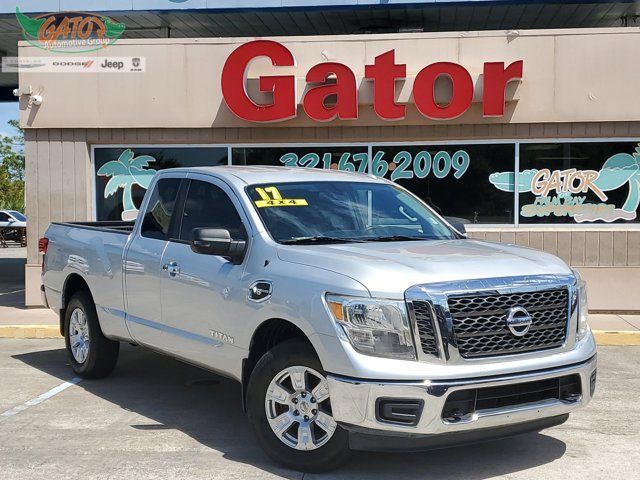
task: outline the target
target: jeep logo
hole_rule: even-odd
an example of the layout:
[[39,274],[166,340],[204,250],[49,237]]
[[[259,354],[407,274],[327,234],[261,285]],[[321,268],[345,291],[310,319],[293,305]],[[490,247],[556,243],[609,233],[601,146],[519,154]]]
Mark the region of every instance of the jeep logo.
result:
[[99,66],[102,68],[115,69],[120,70],[125,67],[124,66],[124,62],[120,61],[109,61],[105,59],[105,61]]

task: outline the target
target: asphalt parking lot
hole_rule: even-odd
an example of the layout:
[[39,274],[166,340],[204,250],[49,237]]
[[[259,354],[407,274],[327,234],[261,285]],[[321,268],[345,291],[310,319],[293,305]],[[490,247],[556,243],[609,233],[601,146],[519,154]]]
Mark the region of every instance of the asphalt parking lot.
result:
[[[239,386],[233,382],[140,348],[124,346],[116,372],[108,379],[67,384],[74,377],[67,366],[62,340],[20,340],[2,339],[0,345],[0,476],[3,480],[76,478],[93,479],[113,478],[124,479],[187,478],[196,479],[303,478],[302,474],[285,470],[273,465],[255,443],[239,404]],[[522,479],[580,478],[640,479],[640,378],[637,373],[640,362],[640,347],[601,347],[599,355],[599,382],[595,398],[588,408],[577,412],[563,425],[539,434],[530,434],[483,444],[417,454],[383,454],[357,453],[350,464],[341,470],[320,476],[325,478],[376,479],[479,479],[499,478]],[[62,385],[67,388],[47,398],[51,390]]]

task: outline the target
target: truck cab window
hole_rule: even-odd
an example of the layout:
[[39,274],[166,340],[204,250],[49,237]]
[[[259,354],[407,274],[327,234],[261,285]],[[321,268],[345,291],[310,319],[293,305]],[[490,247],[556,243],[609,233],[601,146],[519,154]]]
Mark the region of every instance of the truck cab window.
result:
[[196,228],[217,228],[229,230],[232,238],[238,240],[247,240],[246,232],[236,208],[226,193],[220,188],[208,182],[191,180],[186,197],[179,238],[186,241],[190,240],[192,230]]
[[145,213],[141,229],[141,234],[143,237],[159,239],[163,240],[167,238],[172,215],[180,185],[181,179],[176,178],[160,179],[154,188]]

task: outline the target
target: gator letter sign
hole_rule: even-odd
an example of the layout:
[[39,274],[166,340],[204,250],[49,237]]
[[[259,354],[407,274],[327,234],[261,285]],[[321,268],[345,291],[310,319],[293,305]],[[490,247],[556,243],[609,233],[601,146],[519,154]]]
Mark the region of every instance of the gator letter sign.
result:
[[107,17],[94,15],[89,13],[53,13],[41,15],[32,18],[25,15],[16,6],[16,16],[21,28],[24,39],[32,45],[50,51],[62,53],[75,53],[95,51],[113,44],[123,33],[125,29],[125,24],[114,22]]
[[[258,80],[258,92],[271,94],[271,101],[258,103],[251,99],[248,93],[246,76],[249,63],[258,57],[267,57],[275,67],[292,67],[296,65],[294,55],[287,47],[277,42],[268,40],[257,40],[243,44],[231,53],[224,64],[221,80],[222,93],[228,107],[237,117],[250,122],[275,122],[294,118],[297,114],[296,76],[290,74],[278,76],[276,68],[273,75],[261,75]],[[412,97],[418,111],[425,117],[436,120],[450,120],[463,115],[473,103],[474,81],[469,71],[459,64],[448,62],[438,62],[425,66],[413,79]],[[331,121],[335,119],[354,120],[358,118],[358,94],[355,74],[348,66],[337,62],[324,62],[311,67],[305,77],[307,87],[302,102],[303,111],[312,119],[319,122]],[[406,104],[396,102],[396,82],[407,79],[407,65],[395,62],[395,50],[390,50],[375,57],[373,63],[365,66],[364,79],[371,84],[373,91],[373,108],[379,118],[392,121],[405,118]],[[483,117],[499,117],[505,114],[505,92],[508,82],[522,79],[523,61],[519,60],[505,66],[504,62],[488,62],[483,65],[482,98]],[[448,77],[452,84],[452,92],[446,104],[438,100],[435,94],[436,80],[441,76]]]

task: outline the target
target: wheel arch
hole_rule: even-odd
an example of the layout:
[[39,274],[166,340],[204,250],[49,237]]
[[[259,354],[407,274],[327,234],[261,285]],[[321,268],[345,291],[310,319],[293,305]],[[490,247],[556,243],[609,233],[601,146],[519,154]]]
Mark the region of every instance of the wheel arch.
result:
[[64,283],[61,296],[61,306],[59,314],[59,323],[60,333],[63,337],[65,335],[64,328],[64,322],[67,304],[73,295],[79,291],[86,291],[91,297],[93,299],[90,288],[86,280],[79,274],[74,272],[67,276]]
[[247,358],[243,360],[241,385],[242,405],[244,411],[246,411],[246,393],[249,379],[257,363],[264,354],[278,344],[290,339],[300,339],[304,341],[318,354],[318,353],[310,339],[301,328],[291,321],[281,318],[270,318],[261,323],[254,332],[251,339],[249,347],[249,354]]

